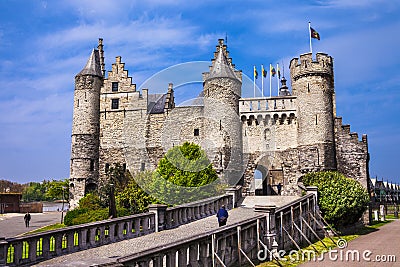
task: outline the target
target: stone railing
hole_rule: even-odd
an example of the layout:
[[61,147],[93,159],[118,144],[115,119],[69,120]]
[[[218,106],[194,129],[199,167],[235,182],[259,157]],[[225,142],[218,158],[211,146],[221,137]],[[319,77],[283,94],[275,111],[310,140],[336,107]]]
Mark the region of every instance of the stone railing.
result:
[[257,239],[261,238],[260,233],[261,226],[265,226],[265,216],[261,213],[258,217],[220,228],[180,242],[172,243],[166,246],[157,247],[147,251],[119,258],[113,266],[152,266],[156,267],[161,266],[214,266],[213,262],[220,266],[221,261],[226,266],[235,265],[240,266],[240,263],[245,263],[248,257],[252,258],[257,257],[257,254],[260,249],[260,244]]
[[149,212],[141,214],[112,219],[91,223],[68,227],[60,229],[19,237],[3,239],[0,242],[0,265],[5,264],[9,266],[16,265],[27,265],[62,255],[103,245],[155,232],[155,215]]
[[309,241],[317,239],[313,232],[317,233],[317,225],[315,221],[318,217],[316,213],[317,209],[316,187],[309,186],[307,189],[308,194],[300,199],[279,208],[275,212],[275,231],[276,235],[275,238],[278,242],[280,249],[286,250],[290,248],[296,248],[297,245],[300,245],[308,239]]
[[[220,196],[169,208],[164,205],[150,205],[149,212],[91,223],[67,227],[55,230],[20,237],[10,238],[0,238],[0,266],[7,265],[7,266],[28,265],[62,255],[67,254],[132,238],[175,227],[215,214],[220,206],[223,204],[228,208],[232,208],[237,201],[234,196],[239,193],[232,194],[228,189],[227,194]],[[236,187],[233,191],[242,189]]]
[[[230,225],[181,241],[157,247],[138,253],[123,257],[118,258],[113,264],[107,263],[107,266],[150,266],[154,267],[163,266],[239,266],[246,263],[254,266],[253,262],[269,260],[273,260],[272,255],[277,252],[279,247],[287,249],[293,247],[294,243],[301,244],[302,238],[312,240],[314,233],[304,225],[303,218],[315,232],[315,224],[312,220],[306,221],[317,211],[316,200],[316,193],[315,188],[307,188],[307,195],[295,201],[277,209],[275,206],[260,206],[256,205],[254,209],[259,214],[255,214],[254,218],[249,219]],[[289,238],[286,233],[282,234],[280,232],[291,231],[292,224],[297,232],[301,231],[304,235],[294,233],[296,231],[291,232],[291,237]],[[294,224],[300,224],[299,229],[295,228]],[[287,240],[292,242],[290,245]]]

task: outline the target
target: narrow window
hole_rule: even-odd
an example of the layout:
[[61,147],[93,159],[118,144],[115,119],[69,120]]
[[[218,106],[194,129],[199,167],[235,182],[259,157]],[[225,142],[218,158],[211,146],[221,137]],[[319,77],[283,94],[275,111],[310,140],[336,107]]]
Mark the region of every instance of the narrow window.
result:
[[77,107],[79,107],[79,99],[77,99]]
[[92,158],[90,161],[90,171],[94,171],[94,161]]
[[219,124],[220,128],[219,126],[221,132],[222,128],[222,121],[220,119],[220,126]]
[[199,129],[197,128],[195,129],[194,130],[194,136],[199,136]]
[[310,86],[308,82],[307,86],[308,90],[308,93],[310,93]]
[[268,106],[268,101],[266,101],[266,109],[267,111],[269,107]]
[[112,82],[112,92],[117,92],[118,90],[118,82]]
[[118,109],[119,107],[119,99],[112,99],[111,109]]
[[123,166],[123,170],[125,173],[126,169],[126,163],[124,163]]
[[258,105],[257,109],[260,110],[261,109],[261,105],[260,101],[258,101]]
[[318,115],[316,113],[315,118],[315,124],[318,125]]
[[141,169],[139,170],[144,171],[145,169],[145,163],[141,163]]
[[252,105],[252,101],[251,100],[249,104],[250,110],[251,112],[253,109]]
[[111,164],[107,163],[105,165],[105,172],[108,173],[110,165]]

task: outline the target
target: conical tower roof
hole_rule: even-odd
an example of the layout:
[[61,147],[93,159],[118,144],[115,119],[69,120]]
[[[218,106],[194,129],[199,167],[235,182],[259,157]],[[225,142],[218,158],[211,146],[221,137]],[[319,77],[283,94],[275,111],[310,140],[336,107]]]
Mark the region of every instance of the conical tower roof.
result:
[[92,75],[96,76],[103,77],[101,69],[99,51],[94,49],[93,49],[91,54],[88,60],[86,65],[77,75],[77,76],[84,75]]
[[209,76],[208,79],[215,78],[228,78],[237,79],[237,78],[233,70],[229,64],[227,59],[223,51],[223,47],[219,45],[219,50],[213,66]]

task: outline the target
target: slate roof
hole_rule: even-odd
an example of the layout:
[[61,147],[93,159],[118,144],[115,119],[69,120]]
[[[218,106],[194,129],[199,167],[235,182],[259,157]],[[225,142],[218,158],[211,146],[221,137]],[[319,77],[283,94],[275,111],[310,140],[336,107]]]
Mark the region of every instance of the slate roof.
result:
[[228,78],[237,79],[237,78],[232,68],[229,64],[225,55],[223,52],[223,50],[222,46],[220,46],[216,60],[208,78],[208,79],[215,78]]
[[148,113],[153,114],[157,114],[164,113],[164,109],[167,96],[167,94],[149,94],[148,97],[148,105],[147,109]]
[[88,60],[86,65],[77,75],[77,76],[82,75],[92,75],[101,77],[103,76],[102,73],[100,63],[100,58],[99,51],[97,50],[93,49],[91,54]]

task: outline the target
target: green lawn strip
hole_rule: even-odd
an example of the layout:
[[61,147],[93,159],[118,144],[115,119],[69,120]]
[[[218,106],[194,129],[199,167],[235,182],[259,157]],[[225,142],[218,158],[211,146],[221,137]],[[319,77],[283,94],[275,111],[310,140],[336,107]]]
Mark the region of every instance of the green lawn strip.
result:
[[[280,260],[281,265],[285,267],[294,267],[299,265],[310,260],[313,260],[314,256],[319,256],[323,252],[327,251],[336,247],[336,245],[330,238],[326,237],[322,241],[328,248],[325,247],[320,241],[313,243],[313,246],[304,247],[301,251],[297,251],[297,253],[293,253],[292,256],[286,255]],[[367,234],[373,232],[378,228],[385,224],[392,222],[390,221],[385,221],[383,222],[375,222],[370,226],[366,226],[357,231],[355,234],[342,236],[340,237],[348,242],[362,235]],[[256,266],[261,267],[270,267],[274,266],[275,267],[279,265],[274,261],[267,261]],[[340,238],[338,237],[331,238],[336,242]],[[313,251],[315,247],[318,252]],[[287,254],[291,251],[286,251]]]
[[23,236],[38,233],[53,230],[62,228],[66,227],[66,225],[58,223],[50,225],[49,225],[30,231],[22,234],[19,236]]

